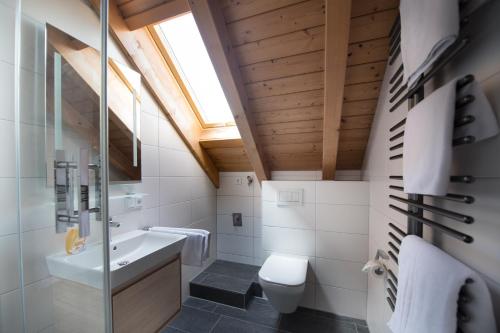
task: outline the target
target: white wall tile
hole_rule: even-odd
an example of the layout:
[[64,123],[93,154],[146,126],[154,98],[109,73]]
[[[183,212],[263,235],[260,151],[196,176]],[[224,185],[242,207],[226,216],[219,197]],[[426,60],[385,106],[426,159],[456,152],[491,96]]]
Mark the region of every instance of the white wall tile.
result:
[[19,259],[18,244],[18,235],[16,234],[0,237],[0,270],[2,277],[0,280],[0,294],[15,290],[19,287],[19,276],[18,263]]
[[263,215],[262,220],[263,225],[303,229],[315,229],[315,205],[313,204],[306,203],[300,206],[290,206],[278,207],[275,202],[264,201],[262,204]]
[[262,237],[262,219],[257,217],[255,217],[253,218],[254,232],[254,237]]
[[146,194],[143,198],[142,201],[143,208],[147,209],[150,208],[159,206],[160,202],[160,179],[156,177],[142,177],[141,183],[136,187],[138,192]]
[[23,248],[23,257],[24,279],[25,284],[29,284],[39,280],[44,279],[49,277],[49,273],[45,257],[48,255],[56,253],[64,250],[64,233],[56,234],[53,227],[39,229],[29,231],[22,233],[23,240],[22,244]]
[[21,177],[36,177],[41,178],[46,176],[45,140],[45,127],[32,125],[21,124]]
[[2,216],[0,224],[0,236],[16,233],[18,231],[17,224],[17,214],[16,195],[17,191],[16,180],[15,178],[0,178],[0,211],[2,212]]
[[155,208],[143,209],[141,210],[142,214],[142,219],[144,226],[159,226],[159,207],[153,207]]
[[277,193],[281,190],[303,190],[303,199],[304,203],[315,203],[316,194],[315,187],[316,185],[314,181],[263,181],[262,184],[262,199],[265,201],[276,201]]
[[262,238],[260,237],[254,237],[253,241],[254,247],[254,258],[264,258],[265,256],[264,250],[262,244]]
[[263,216],[262,213],[262,202],[261,197],[254,197],[253,200],[253,216],[256,217],[260,218]]
[[320,181],[316,183],[316,189],[317,203],[341,204],[364,205],[369,205],[369,183],[356,181],[355,182],[347,181]]
[[218,234],[217,241],[217,251],[224,253],[237,255],[249,257],[253,257],[253,238],[251,237],[240,236],[234,235]]
[[[0,81],[0,119],[5,120],[9,120],[13,121],[14,119],[14,65],[1,61],[0,62],[0,77],[2,78]],[[5,48],[5,45],[0,46]]]
[[361,319],[366,319],[366,292],[357,291],[324,285],[316,284],[316,307],[321,310],[345,316]]
[[366,262],[368,259],[368,235],[351,234],[331,232],[321,231],[316,231],[316,256],[322,258],[346,260],[360,262]]
[[[21,178],[21,212],[22,230],[24,231],[54,226],[55,216],[54,193],[53,187],[48,187],[46,178]],[[9,209],[12,210],[14,205]]]
[[202,177],[191,177],[191,186],[190,184],[191,192],[191,199],[195,199],[203,197],[215,197],[216,195],[216,189],[215,187],[208,177],[204,176]]
[[142,161],[141,159],[142,167],[142,177],[159,177],[159,150],[157,146],[151,146],[142,144],[141,148],[142,156]]
[[[220,177],[220,186],[217,191],[217,195],[223,196],[228,196],[232,195],[237,196],[253,196],[254,190],[253,192],[255,182],[248,186],[247,177],[243,175],[239,176],[224,176]],[[248,173],[249,177],[252,173]]]
[[192,210],[191,221],[194,222],[210,216],[216,216],[216,199],[213,197],[205,197],[201,198],[195,199],[191,201],[192,205]]
[[187,152],[188,150],[186,146],[175,130],[163,114],[160,114],[159,121],[159,146],[164,148],[168,148],[182,151]]
[[179,227],[186,226],[191,223],[191,202],[183,202],[169,205],[161,206],[160,209],[160,216],[159,225],[169,227]]
[[223,214],[230,215],[233,213],[242,213],[243,216],[253,216],[253,197],[243,197],[221,196],[217,196],[217,214]]
[[190,178],[186,177],[162,177],[159,179],[160,183],[160,205],[167,205],[175,203],[184,202],[191,200],[191,187],[190,189],[191,182]]
[[368,206],[317,204],[316,207],[316,228],[319,230],[333,231],[351,233],[368,234],[368,224],[369,208]]
[[218,254],[217,252],[217,259],[220,260],[235,262],[244,264],[253,265],[254,265],[254,258],[252,257],[237,255],[219,252]]
[[0,120],[0,142],[7,143],[12,143],[10,144],[4,144],[0,145],[0,155],[2,158],[0,161],[0,177],[15,177],[15,145],[13,144],[15,139],[14,122],[8,121]]
[[312,230],[308,230],[263,226],[263,242],[262,242],[264,250],[308,256],[315,256],[315,232]]
[[8,7],[2,3],[0,3],[0,40],[2,40],[2,45],[0,48],[0,60],[12,64],[14,63],[14,58],[15,32],[15,11],[13,7]]
[[316,258],[316,268],[315,266],[317,282],[321,284],[344,288],[365,291],[367,290],[367,274],[361,271],[365,263],[360,263],[347,261]]
[[25,302],[26,326],[28,332],[37,332],[43,329],[54,325],[54,308],[52,300],[54,278],[48,278],[26,286],[25,289]]
[[141,142],[144,144],[158,146],[159,141],[158,126],[158,117],[150,114],[150,113],[143,112],[141,115]]
[[175,176],[186,177],[192,175],[192,170],[193,166],[189,159],[190,153],[182,151],[171,149],[161,148],[160,146],[159,150],[160,170],[160,176],[164,177],[171,176]]
[[232,215],[217,215],[217,232],[223,234],[229,234],[245,236],[249,237],[253,237],[253,218],[244,216],[242,219],[242,227],[237,226],[233,226]]
[[22,302],[21,300],[22,296],[19,288],[17,290],[4,294],[0,295],[0,332],[22,332]]

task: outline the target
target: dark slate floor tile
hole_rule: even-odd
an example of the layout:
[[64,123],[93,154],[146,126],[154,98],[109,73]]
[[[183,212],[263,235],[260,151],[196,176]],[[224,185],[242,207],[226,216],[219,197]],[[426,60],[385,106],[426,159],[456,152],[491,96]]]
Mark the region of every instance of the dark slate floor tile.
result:
[[280,315],[267,301],[253,297],[247,305],[247,309],[245,310],[223,305],[218,305],[215,310],[215,312],[223,315],[241,319],[247,321],[255,323],[262,325],[273,327],[278,327]]
[[204,277],[194,282],[194,283],[219,289],[232,292],[244,294],[249,290],[251,286],[251,282],[247,280],[242,279],[232,276],[216,274],[209,273],[204,275]]
[[282,315],[279,328],[293,333],[307,333],[311,332],[320,333],[356,333],[356,328],[354,324],[348,321],[336,320],[332,318],[328,318],[323,316],[317,316],[299,311],[292,314],[286,314]]
[[366,320],[359,319],[353,318],[352,317],[353,322],[357,325],[363,326],[367,326],[367,324]]
[[225,304],[242,308],[245,308],[246,304],[246,294],[241,293],[237,293],[229,291],[193,283],[190,283],[190,292],[191,296],[208,300],[219,303]]
[[159,332],[164,333],[183,333],[183,331],[181,331],[172,327],[167,327]]
[[225,261],[217,260],[204,271],[207,273],[213,273],[231,276],[236,277],[242,279],[253,281],[255,277],[260,269],[260,267],[251,265],[244,264]]
[[356,325],[357,331],[357,333],[369,333],[369,331],[368,327],[360,325]]
[[191,333],[199,333],[210,332],[215,325],[219,318],[219,315],[209,312],[188,307],[183,307],[181,311],[169,326],[184,331]]
[[[328,312],[308,308],[300,307],[297,309],[297,313],[301,313],[309,315],[316,316],[333,319],[335,320],[342,321],[355,324],[356,319],[349,317],[339,315]],[[361,324],[365,326],[367,325],[365,324]]]
[[212,332],[215,333],[236,333],[234,332],[241,333],[278,333],[279,331],[274,328],[263,326],[229,317],[221,316],[221,318],[218,322],[214,328]]
[[207,311],[212,312],[215,308],[217,305],[217,303],[203,299],[194,297],[190,297],[184,302],[184,306],[187,306]]

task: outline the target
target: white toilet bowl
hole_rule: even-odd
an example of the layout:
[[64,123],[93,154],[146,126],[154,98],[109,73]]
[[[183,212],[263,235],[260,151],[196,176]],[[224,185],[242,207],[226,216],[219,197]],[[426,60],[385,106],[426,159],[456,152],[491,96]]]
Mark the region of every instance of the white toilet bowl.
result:
[[266,260],[259,272],[259,281],[262,288],[269,301],[274,308],[281,313],[291,313],[295,311],[302,297],[305,287],[305,283],[308,264],[308,259],[286,255],[278,254],[271,254]]

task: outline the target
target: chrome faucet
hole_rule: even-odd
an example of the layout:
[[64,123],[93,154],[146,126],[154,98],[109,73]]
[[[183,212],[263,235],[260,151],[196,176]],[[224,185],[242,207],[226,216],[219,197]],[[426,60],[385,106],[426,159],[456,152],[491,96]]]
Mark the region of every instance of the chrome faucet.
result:
[[112,217],[110,217],[109,222],[109,226],[115,228],[119,228],[121,224],[118,222],[114,222]]

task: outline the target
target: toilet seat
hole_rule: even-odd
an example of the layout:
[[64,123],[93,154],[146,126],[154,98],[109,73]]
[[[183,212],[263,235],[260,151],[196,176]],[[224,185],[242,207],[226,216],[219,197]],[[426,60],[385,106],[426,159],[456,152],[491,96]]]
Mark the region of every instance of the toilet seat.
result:
[[301,286],[305,284],[307,270],[308,260],[307,258],[297,257],[279,254],[273,254],[268,257],[259,272],[259,278],[267,283],[280,285],[290,287],[294,287]]

